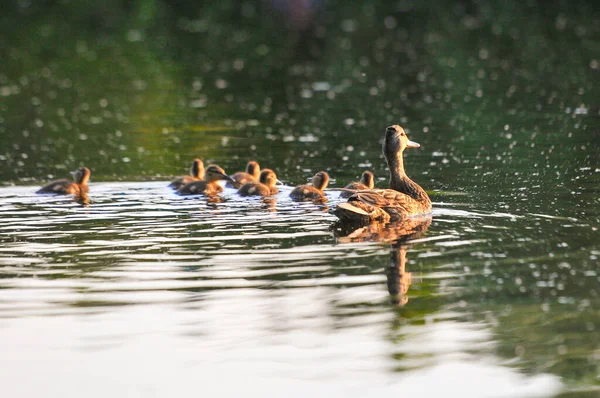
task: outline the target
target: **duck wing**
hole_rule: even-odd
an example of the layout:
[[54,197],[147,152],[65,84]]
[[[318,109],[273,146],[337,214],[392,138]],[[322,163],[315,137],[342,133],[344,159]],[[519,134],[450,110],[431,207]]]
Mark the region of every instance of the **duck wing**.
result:
[[359,191],[350,197],[347,203],[339,204],[334,212],[342,221],[361,222],[386,222],[403,220],[409,215],[411,215],[420,204],[408,195],[391,189],[376,189]]

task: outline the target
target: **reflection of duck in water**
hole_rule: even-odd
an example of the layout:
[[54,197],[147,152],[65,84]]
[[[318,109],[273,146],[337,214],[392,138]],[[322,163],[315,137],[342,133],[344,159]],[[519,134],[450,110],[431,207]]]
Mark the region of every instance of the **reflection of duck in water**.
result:
[[410,244],[410,240],[416,239],[425,233],[431,223],[431,216],[423,216],[419,217],[409,218],[401,222],[388,224],[378,223],[374,223],[351,230],[349,225],[339,222],[334,225],[334,235],[339,243],[367,241],[383,241],[390,242],[390,263],[385,269],[389,294],[393,297],[394,302],[401,305],[405,305],[408,301],[407,293],[412,281],[411,273],[406,271],[406,257],[407,249]]
[[231,176],[232,180],[225,185],[228,187],[239,188],[244,185],[251,182],[258,182],[260,177],[261,170],[259,164],[255,161],[248,161],[245,172],[236,172]]
[[73,198],[76,203],[80,204],[85,207],[88,207],[90,203],[90,201],[87,192],[82,192],[73,196],[75,197]]
[[91,174],[90,170],[86,167],[82,167],[71,173],[73,175],[74,181],[70,181],[66,179],[54,181],[46,185],[37,191],[36,193],[41,194],[49,193],[58,194],[79,194],[88,192],[88,187],[87,183]]
[[312,185],[307,184],[298,186],[294,188],[290,194],[291,198],[296,201],[326,201],[324,190],[327,186],[329,182],[329,176],[327,172],[321,171],[316,174],[312,179]]
[[251,182],[247,183],[240,188],[237,192],[242,196],[272,196],[278,193],[278,190],[275,186],[277,182],[277,176],[272,170],[268,169],[263,169],[260,175],[258,182]]
[[348,198],[359,190],[369,190],[374,188],[374,177],[373,173],[369,171],[364,171],[359,182],[352,182],[345,186],[343,191],[339,195],[340,198]]
[[399,221],[409,216],[424,214],[431,212],[431,202],[426,192],[406,175],[403,162],[403,151],[407,148],[416,148],[420,145],[409,140],[401,126],[394,125],[387,128],[383,144],[383,153],[390,171],[390,189],[377,189],[357,192],[349,198],[347,203],[340,203],[333,212],[341,221],[359,223]]
[[223,191],[223,188],[218,183],[219,180],[233,181],[230,177],[226,174],[222,168],[216,165],[210,165],[206,168],[204,180],[195,181],[185,185],[177,191],[182,195],[192,195],[203,194],[208,196],[215,195]]
[[204,164],[202,160],[196,158],[193,161],[190,170],[190,175],[186,176],[181,176],[172,181],[169,185],[169,187],[178,190],[187,184],[196,181],[202,180],[205,175],[205,171]]

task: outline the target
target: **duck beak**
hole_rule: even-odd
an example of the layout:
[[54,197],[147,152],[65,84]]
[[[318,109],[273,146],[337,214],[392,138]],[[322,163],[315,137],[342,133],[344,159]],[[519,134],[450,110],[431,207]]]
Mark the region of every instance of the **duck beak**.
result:
[[407,147],[410,148],[419,148],[420,146],[420,144],[416,142],[409,140],[407,142]]
[[71,171],[69,172],[71,176],[75,176],[76,172],[77,173],[76,169],[75,171]]
[[276,181],[276,185],[284,185],[284,184],[281,180],[277,179]]

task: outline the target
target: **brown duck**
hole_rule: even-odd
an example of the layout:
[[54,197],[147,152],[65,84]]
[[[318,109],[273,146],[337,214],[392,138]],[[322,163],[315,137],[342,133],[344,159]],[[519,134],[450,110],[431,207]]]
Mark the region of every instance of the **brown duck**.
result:
[[272,196],[278,193],[278,189],[274,186],[277,182],[277,176],[272,170],[268,169],[263,169],[259,177],[259,182],[250,182],[242,186],[237,192],[242,196]]
[[234,173],[231,177],[233,181],[227,183],[226,186],[228,187],[239,188],[245,184],[252,182],[258,182],[260,177],[261,170],[259,164],[255,161],[248,161],[245,172],[238,172]]
[[349,198],[347,203],[339,204],[333,213],[342,221],[363,223],[399,221],[413,215],[424,214],[431,212],[431,201],[426,192],[406,175],[403,162],[403,151],[407,148],[419,148],[419,144],[409,140],[403,128],[397,125],[387,127],[382,149],[390,171],[390,189],[378,189],[357,192]]
[[204,180],[194,181],[185,185],[177,191],[182,195],[194,195],[203,194],[208,196],[215,195],[223,191],[223,188],[218,183],[219,180],[232,181],[231,177],[226,174],[222,168],[216,165],[210,165],[206,168]]
[[353,195],[355,191],[362,190],[369,190],[374,188],[374,175],[369,171],[364,171],[361,177],[360,182],[352,182],[344,187],[344,191],[341,192],[339,198],[347,198]]
[[326,200],[324,190],[327,186],[329,182],[329,176],[327,172],[321,171],[316,174],[312,179],[312,185],[307,184],[298,186],[294,188],[290,194],[291,198],[296,201],[321,201]]
[[70,173],[73,175],[74,181],[70,181],[65,179],[54,181],[46,185],[37,191],[38,194],[50,193],[57,194],[80,194],[89,192],[87,183],[91,174],[90,170],[86,167],[82,167],[77,170]]
[[169,185],[169,187],[178,190],[183,187],[183,186],[192,182],[202,180],[205,175],[205,170],[203,161],[197,158],[193,160],[190,170],[190,175],[186,176],[181,176],[172,181]]

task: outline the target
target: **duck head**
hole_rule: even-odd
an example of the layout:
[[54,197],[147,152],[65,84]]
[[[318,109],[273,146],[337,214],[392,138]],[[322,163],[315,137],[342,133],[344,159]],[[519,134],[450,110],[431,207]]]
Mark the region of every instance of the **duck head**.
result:
[[312,185],[317,189],[322,191],[326,188],[329,182],[329,176],[327,172],[321,171],[316,174],[312,179]]
[[86,167],[82,167],[69,173],[73,176],[75,182],[78,184],[82,184],[83,185],[87,184],[91,174],[90,170]]
[[403,152],[407,148],[417,148],[421,145],[410,140],[409,140],[404,130],[401,126],[397,125],[393,125],[388,127],[387,126],[385,137],[383,142],[382,149],[384,155],[388,160],[393,158],[397,156],[397,154]]
[[257,179],[259,179],[261,173],[259,164],[255,161],[249,161],[247,164],[246,169],[246,173],[250,174],[251,175]]
[[278,180],[276,175],[275,172],[270,169],[263,169],[261,173],[260,172],[259,182],[270,187],[271,187],[275,186]]
[[373,173],[369,171],[366,171],[362,174],[360,182],[365,185],[370,189],[374,189],[374,177]]
[[205,170],[203,161],[197,158],[192,162],[192,164],[190,170],[190,175],[198,179],[203,179],[205,174]]
[[210,165],[206,168],[205,173],[205,180],[209,182],[221,180],[224,180],[232,182],[234,180],[226,174],[222,168],[216,165]]

